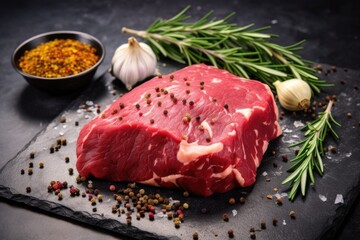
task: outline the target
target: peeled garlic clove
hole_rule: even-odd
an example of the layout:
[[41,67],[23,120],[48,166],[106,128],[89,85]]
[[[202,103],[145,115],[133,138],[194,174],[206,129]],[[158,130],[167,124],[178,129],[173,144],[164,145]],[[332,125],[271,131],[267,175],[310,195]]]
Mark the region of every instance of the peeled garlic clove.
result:
[[272,84],[275,86],[277,93],[281,106],[288,110],[293,111],[298,111],[306,109],[310,107],[311,93],[311,89],[307,82],[303,80],[299,79],[292,79],[281,82],[277,81]]
[[111,71],[114,76],[123,82],[128,90],[131,90],[134,85],[139,82],[150,76],[155,74],[156,70],[157,60],[155,55],[152,49],[146,44],[141,42],[139,43],[134,37],[130,37],[127,44],[124,44],[117,48],[113,56],[112,61],[112,66]]

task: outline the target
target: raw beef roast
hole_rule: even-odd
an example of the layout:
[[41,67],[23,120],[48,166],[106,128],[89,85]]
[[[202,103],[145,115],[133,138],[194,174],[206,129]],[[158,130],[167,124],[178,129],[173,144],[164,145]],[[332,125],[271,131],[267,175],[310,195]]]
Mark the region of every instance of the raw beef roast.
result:
[[256,171],[268,146],[268,142],[282,133],[278,123],[278,110],[271,92],[268,86],[257,81],[244,79],[210,66],[200,64],[184,68],[171,74],[154,78],[116,100],[82,129],[77,142],[77,168],[80,175],[87,177],[92,176],[113,181],[133,181],[156,186],[182,189],[201,196],[208,196],[217,192],[224,192],[239,186],[245,187],[254,184],[256,177]]

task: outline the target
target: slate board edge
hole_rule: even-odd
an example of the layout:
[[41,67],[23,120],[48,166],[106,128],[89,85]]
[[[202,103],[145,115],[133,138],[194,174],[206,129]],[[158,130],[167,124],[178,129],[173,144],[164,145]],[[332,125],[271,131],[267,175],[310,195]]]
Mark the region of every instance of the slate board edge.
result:
[[[13,192],[10,188],[0,185],[0,197],[17,203],[22,207],[28,206],[34,209],[39,209],[52,214],[57,215],[66,219],[70,219],[84,224],[88,226],[92,226],[98,228],[110,231],[111,233],[115,233],[119,234],[128,239],[140,239],[138,240],[147,239],[151,240],[152,239],[176,240],[181,239],[175,236],[161,236],[148,232],[142,230],[132,226],[127,225],[113,219],[104,218],[100,216],[100,214],[95,215],[82,211],[73,211],[69,208],[61,204],[55,202],[42,200],[34,197]],[[56,210],[61,207],[60,211]],[[41,201],[41,204],[37,204]],[[93,217],[97,215],[97,218]]]

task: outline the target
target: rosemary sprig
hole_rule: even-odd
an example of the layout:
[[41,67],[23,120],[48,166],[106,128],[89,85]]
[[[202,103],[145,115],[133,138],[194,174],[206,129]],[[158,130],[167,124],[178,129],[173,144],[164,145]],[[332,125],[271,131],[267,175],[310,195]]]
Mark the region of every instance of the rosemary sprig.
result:
[[288,197],[291,201],[294,200],[300,186],[302,195],[305,196],[306,192],[306,186],[309,178],[311,183],[315,183],[313,172],[314,167],[321,176],[324,170],[323,167],[322,156],[324,155],[323,144],[327,133],[330,132],[336,139],[338,136],[330,124],[341,125],[332,117],[331,110],[334,101],[330,100],[326,109],[324,112],[319,113],[317,119],[307,124],[302,130],[306,130],[305,134],[305,139],[297,143],[290,146],[291,147],[302,145],[296,157],[290,160],[293,164],[288,171],[292,173],[281,183],[284,184],[290,183],[290,187],[291,189]]
[[293,78],[299,78],[308,82],[314,92],[319,92],[322,87],[331,85],[316,77],[316,71],[310,67],[310,62],[302,58],[294,52],[302,49],[302,45],[304,41],[299,42],[289,46],[281,46],[268,40],[278,36],[272,34],[264,33],[271,27],[253,28],[254,24],[241,27],[227,21],[235,14],[233,13],[222,19],[210,18],[213,12],[210,12],[195,22],[189,22],[190,17],[186,13],[190,7],[188,6],[175,16],[169,19],[157,19],[144,31],[135,30],[124,27],[121,31],[136,35],[147,39],[149,44],[158,56],[168,57],[178,62],[190,65],[194,63],[204,63],[211,64],[219,68],[223,68],[236,75],[244,77],[257,79],[267,84],[273,89],[272,83],[277,80],[283,81]]

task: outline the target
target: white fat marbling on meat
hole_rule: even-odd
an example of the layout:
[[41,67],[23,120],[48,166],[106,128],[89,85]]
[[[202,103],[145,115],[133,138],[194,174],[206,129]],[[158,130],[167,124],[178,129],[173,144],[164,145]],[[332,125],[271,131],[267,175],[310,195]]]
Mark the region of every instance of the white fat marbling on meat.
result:
[[233,87],[233,89],[237,90],[241,90],[240,89],[239,87]]
[[227,177],[233,170],[234,169],[233,166],[229,165],[223,172],[215,173],[214,172],[211,176],[211,178],[217,178],[222,179]]
[[202,170],[205,164],[205,161],[204,163],[200,165],[197,169],[198,170]]
[[245,182],[245,181],[240,172],[235,168],[233,170],[233,174],[234,174],[237,181],[240,185],[240,186],[244,186]]
[[93,124],[87,134],[84,136],[83,141],[83,142],[87,141],[87,139],[92,132],[93,130],[97,125],[96,123],[94,124]]
[[244,108],[242,109],[236,109],[235,111],[236,113],[240,113],[248,120],[253,110],[254,109],[248,108]]
[[188,131],[186,135],[187,137],[192,131],[193,125],[191,121],[189,124]]
[[232,153],[233,152],[231,147],[229,146],[228,145],[227,150],[228,152]]
[[[177,85],[173,85],[171,86],[170,86],[166,88],[164,88],[168,91],[174,88],[177,88],[179,86]],[[172,81],[175,82],[177,81]]]
[[148,151],[150,151],[152,147],[152,144],[149,144],[148,147]]
[[184,175],[178,174],[173,174],[175,175],[164,176],[166,177],[161,177],[161,181],[164,182],[168,183],[168,182],[172,183],[176,186],[178,187],[178,185],[176,181],[179,178],[184,177]]
[[263,141],[263,145],[262,150],[263,148],[263,152],[264,154],[267,149],[269,143],[267,141]]
[[232,130],[231,132],[228,132],[228,135],[231,136],[235,136],[236,134],[236,130]]
[[204,129],[205,130],[209,133],[210,138],[214,137],[213,136],[213,132],[211,127],[209,123],[205,120],[201,123],[201,125]]
[[187,164],[197,159],[202,156],[219,152],[223,150],[223,145],[221,142],[217,143],[214,143],[210,145],[198,145],[198,141],[191,143],[186,142],[188,141],[183,140],[180,142],[180,146],[179,149],[177,153],[177,160],[182,163]]
[[236,157],[235,161],[234,166],[238,166],[236,165],[240,162],[240,158],[238,157]]
[[211,82],[214,83],[221,83],[222,81],[222,80],[217,78],[213,78]]
[[245,149],[244,143],[242,141],[241,145],[243,153],[243,157],[245,161],[247,159],[247,155]]
[[263,111],[267,110],[263,107],[258,106],[254,106],[253,109],[259,109]]
[[150,185],[159,187],[161,185],[157,184],[158,183],[154,180],[157,179],[159,179],[159,177],[154,171],[153,173],[153,177],[143,181],[140,181],[138,182],[146,185]]
[[154,107],[154,104],[153,104],[148,112],[144,113],[143,116],[145,116],[149,115],[152,111]]
[[146,94],[148,93],[144,92],[141,96],[140,94],[140,97],[138,101],[133,103],[134,107],[137,103],[138,104],[144,99]]

